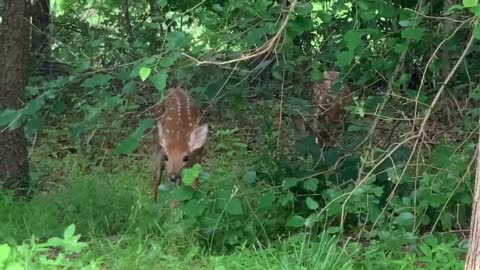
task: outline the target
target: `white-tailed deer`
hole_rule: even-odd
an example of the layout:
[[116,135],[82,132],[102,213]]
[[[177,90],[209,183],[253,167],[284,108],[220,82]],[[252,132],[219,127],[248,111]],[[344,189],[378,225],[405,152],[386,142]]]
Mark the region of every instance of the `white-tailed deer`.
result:
[[347,85],[342,84],[337,94],[335,94],[332,88],[340,73],[335,71],[324,71],[324,80],[318,83],[311,84],[310,92],[312,101],[315,111],[316,125],[312,126],[307,124],[304,117],[300,115],[295,116],[293,120],[294,126],[301,138],[310,134],[316,137],[318,143],[323,143],[330,144],[335,142],[339,134],[339,126],[343,130],[346,113],[344,107],[352,101],[350,89]]
[[[180,88],[171,88],[167,90],[165,98],[155,109],[155,116],[157,120],[156,132],[154,132],[154,149],[155,153],[153,177],[153,200],[157,201],[158,188],[161,182],[162,173],[165,168],[166,170],[170,185],[177,186],[182,183],[181,173],[184,168],[188,168],[197,163],[201,163],[203,148],[207,140],[208,128],[208,124],[202,122],[202,115],[198,108],[194,105],[192,98],[188,95],[186,91]],[[198,178],[191,184],[195,188],[199,187]],[[173,202],[172,208],[176,206],[176,202]]]

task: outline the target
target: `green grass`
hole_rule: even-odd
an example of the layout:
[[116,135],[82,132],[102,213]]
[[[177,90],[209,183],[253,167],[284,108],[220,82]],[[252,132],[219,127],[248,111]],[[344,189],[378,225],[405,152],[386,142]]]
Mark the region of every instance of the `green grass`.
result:
[[[425,257],[420,257],[414,253],[406,254],[386,253],[379,244],[365,248],[357,243],[349,243],[343,239],[322,234],[314,236],[306,231],[277,237],[273,237],[277,231],[286,230],[281,209],[274,213],[261,213],[243,206],[242,215],[217,215],[216,238],[206,239],[198,228],[205,224],[195,223],[195,219],[184,219],[179,209],[171,210],[162,192],[159,203],[153,203],[150,198],[150,161],[132,158],[116,159],[111,166],[92,167],[89,161],[77,155],[69,155],[61,161],[38,158],[33,162],[42,168],[39,178],[48,190],[40,191],[29,201],[15,201],[7,195],[2,195],[0,202],[0,244],[6,243],[13,248],[7,259],[10,263],[16,262],[20,268],[13,269],[241,269],[383,269],[387,266],[391,269],[416,269],[419,261],[427,261],[432,265],[444,263],[441,258],[447,258],[455,264],[451,269],[461,269],[462,262],[448,256],[450,247],[438,250]],[[254,158],[245,151],[236,151],[234,155],[226,154],[217,159],[208,158],[204,168],[209,174],[209,180],[204,186],[203,199],[213,201],[218,209],[217,196],[237,185],[245,194],[255,190],[242,185],[242,177]],[[75,235],[80,234],[80,239],[68,235],[62,240],[65,230],[70,224],[75,224]],[[246,202],[258,200],[259,194],[252,193]],[[0,247],[0,269],[2,269],[2,258],[7,252]],[[235,245],[228,245],[232,239],[240,239]],[[252,234],[247,233],[255,228]]]

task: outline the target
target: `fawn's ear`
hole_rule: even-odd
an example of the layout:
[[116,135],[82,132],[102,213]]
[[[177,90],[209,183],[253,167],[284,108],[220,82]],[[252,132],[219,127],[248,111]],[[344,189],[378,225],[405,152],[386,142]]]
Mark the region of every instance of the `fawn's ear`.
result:
[[195,150],[200,148],[205,145],[207,139],[208,131],[208,124],[203,124],[192,131],[190,135],[189,146],[190,152],[192,152]]

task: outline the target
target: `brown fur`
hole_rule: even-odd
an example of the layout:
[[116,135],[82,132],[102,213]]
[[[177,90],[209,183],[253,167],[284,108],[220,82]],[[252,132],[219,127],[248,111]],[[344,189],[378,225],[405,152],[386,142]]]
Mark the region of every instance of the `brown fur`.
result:
[[343,128],[346,112],[344,107],[352,102],[350,88],[346,85],[342,83],[339,93],[335,95],[332,91],[333,84],[340,74],[339,72],[333,71],[324,71],[324,79],[322,82],[312,84],[310,89],[312,102],[315,108],[316,127],[313,127],[307,124],[302,116],[298,115],[293,120],[294,126],[301,137],[306,137],[309,133],[316,136],[318,141],[329,144],[334,144],[339,134],[339,126]]
[[[195,164],[201,162],[203,146],[190,153],[190,146],[189,148],[190,135],[196,128],[203,124],[202,115],[187,92],[180,88],[172,88],[167,90],[165,98],[155,109],[155,113],[158,123],[154,133],[154,141],[155,161],[153,175],[153,200],[157,201],[158,188],[160,184],[163,170],[166,170],[168,175],[180,175],[183,169],[191,167]],[[199,187],[198,179],[197,178],[192,185],[195,189]],[[188,156],[188,162],[183,161],[185,156]],[[172,202],[171,206],[175,207],[178,203]],[[168,161],[164,160],[166,155],[168,156]],[[176,185],[182,184],[180,180]]]

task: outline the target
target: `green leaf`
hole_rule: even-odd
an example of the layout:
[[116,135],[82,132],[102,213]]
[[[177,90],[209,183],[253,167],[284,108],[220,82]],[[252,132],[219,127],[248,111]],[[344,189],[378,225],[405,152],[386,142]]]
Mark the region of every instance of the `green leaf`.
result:
[[292,192],[288,191],[286,194],[282,194],[279,199],[280,204],[283,206],[285,206],[290,203],[293,202],[294,198],[294,196]]
[[243,178],[243,182],[244,181],[249,184],[254,184],[256,181],[256,171],[248,171],[244,174]]
[[466,7],[473,7],[478,5],[478,0],[463,0],[463,5]]
[[305,219],[303,217],[296,215],[289,218],[289,220],[287,222],[287,226],[292,227],[299,228],[297,227],[302,227],[305,223]]
[[307,179],[304,183],[304,188],[307,190],[314,192],[318,189],[318,186],[319,180],[318,180],[314,178],[310,178],[312,179]]
[[182,209],[188,217],[194,218],[197,217],[201,216],[208,205],[207,204],[205,201],[200,201],[196,199],[193,199],[182,205]]
[[261,197],[259,198],[258,203],[258,208],[263,209],[270,208],[273,204],[275,196],[275,194],[273,191],[270,191],[263,193]]
[[164,8],[168,3],[168,0],[157,0],[156,3],[160,8]]
[[303,15],[308,15],[312,12],[313,6],[311,3],[297,3],[297,6],[295,8],[298,13],[298,14]]
[[397,217],[395,219],[394,223],[403,226],[407,226],[412,224],[414,216],[411,212],[403,212]]
[[411,22],[408,20],[400,20],[398,24],[403,27],[407,27],[411,26]]
[[0,245],[0,266],[6,262],[10,256],[11,252],[11,247],[7,244],[4,244]]
[[163,93],[166,87],[166,83],[168,76],[167,71],[163,69],[162,70],[158,72],[158,73],[151,77],[151,80],[157,90],[161,93]]
[[193,196],[193,192],[192,188],[188,187],[182,185],[182,186],[179,187],[174,189],[171,195],[171,198],[175,200],[182,201],[188,200],[192,198]]
[[233,215],[241,215],[243,212],[242,206],[240,200],[237,198],[232,198],[228,203],[225,209],[226,212]]
[[177,31],[175,32],[171,32],[167,33],[167,38],[166,38],[168,46],[173,49],[183,48],[184,47],[188,45],[189,41],[189,39],[186,33]]
[[348,65],[351,64],[352,60],[354,59],[354,55],[353,52],[349,51],[345,51],[338,53],[336,57],[337,61],[336,62],[339,67],[343,67]]
[[305,201],[308,208],[312,210],[315,210],[319,208],[319,204],[314,200],[310,197],[307,197],[306,201]]
[[457,10],[462,10],[466,8],[462,5],[455,4],[448,8],[448,13],[452,13],[450,12]]
[[480,18],[480,5],[475,6],[468,9],[478,18]]
[[201,171],[201,166],[200,164],[196,164],[189,168],[185,168],[182,172],[182,181],[185,185],[190,186],[191,186],[194,180],[199,177],[200,174],[202,170]]
[[129,136],[121,142],[116,146],[116,152],[119,154],[127,154],[133,152],[138,147],[140,138],[146,130],[152,127],[155,122],[153,119],[143,119],[139,124],[139,125],[135,131]]
[[4,270],[23,270],[25,269],[22,264],[16,262],[14,263],[9,263]]
[[473,30],[473,34],[476,39],[480,39],[480,24],[479,24],[475,25],[475,26]]
[[159,65],[162,67],[167,68],[173,65],[175,62],[181,55],[179,52],[175,51],[170,53],[165,57],[163,58],[159,61]]
[[19,112],[15,110],[10,109],[6,109],[0,112],[0,127],[6,126],[13,122],[17,117],[19,114]]
[[320,81],[322,79],[322,75],[317,67],[313,67],[310,73],[310,80],[314,82],[316,81]]
[[69,239],[73,237],[75,230],[75,224],[72,224],[68,226],[65,230],[63,236],[64,239]]
[[297,178],[285,178],[283,181],[282,185],[283,189],[283,190],[287,190],[292,187],[296,186],[299,181],[299,179]]
[[288,24],[287,33],[292,36],[297,36],[307,31],[310,31],[313,27],[313,23],[311,19],[311,18],[300,16],[298,16]]
[[105,86],[109,84],[112,78],[112,76],[108,74],[96,74],[92,76],[84,81],[80,86],[87,88],[93,88],[99,86]]
[[139,71],[139,75],[142,81],[145,81],[150,75],[152,71],[153,70],[149,67],[144,67],[146,66],[142,67],[141,67]]
[[313,214],[306,218],[305,223],[304,223],[306,227],[312,227],[314,224],[320,220],[320,217],[319,217],[314,214]]
[[273,70],[272,72],[272,76],[276,79],[278,80],[282,80],[282,74],[277,70]]
[[407,28],[401,31],[401,37],[404,39],[409,39],[417,41],[420,41],[423,37],[425,30],[424,28],[417,28],[413,27],[411,28]]
[[344,38],[347,44],[347,48],[351,51],[353,51],[362,44],[362,42],[361,38],[363,34],[357,31],[353,30],[350,30],[345,33]]
[[127,83],[123,86],[122,91],[123,93],[128,94],[132,94],[136,89],[136,83],[133,81],[131,81]]

